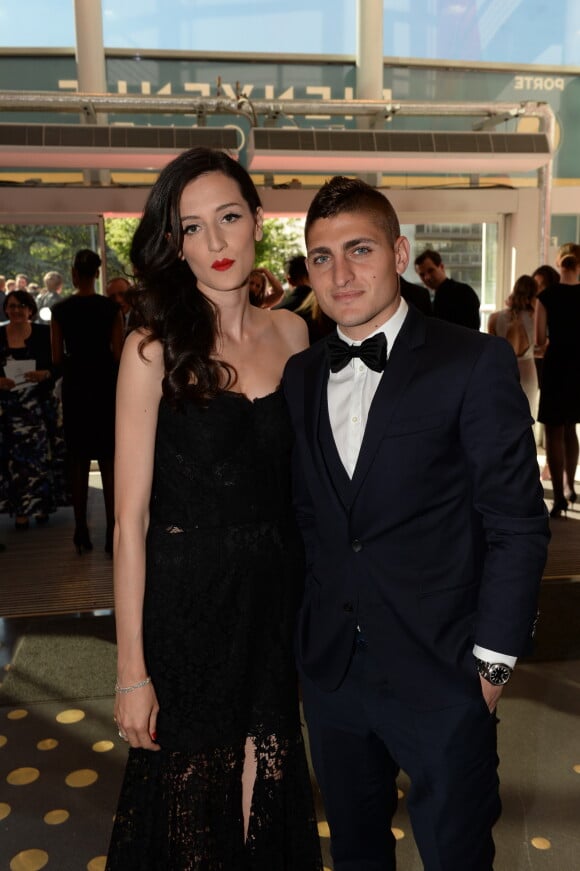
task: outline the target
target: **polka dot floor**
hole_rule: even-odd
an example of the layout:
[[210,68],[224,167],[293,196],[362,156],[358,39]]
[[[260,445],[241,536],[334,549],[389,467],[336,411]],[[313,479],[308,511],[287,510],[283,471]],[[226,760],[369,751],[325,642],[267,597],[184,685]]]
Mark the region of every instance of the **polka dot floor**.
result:
[[[20,707],[0,707],[0,869],[10,871],[104,871],[107,846],[126,755],[126,746],[117,739],[111,715],[111,698],[100,698],[65,704],[52,702],[36,703]],[[495,871],[578,871],[580,867],[580,661],[521,664],[500,709],[500,772],[504,812],[495,832],[497,848]],[[399,782],[400,806],[392,826],[397,838],[398,866],[405,871],[418,871],[422,868],[404,805],[408,782],[402,775]],[[319,826],[326,870],[332,869],[327,825],[319,808]]]
[[[503,814],[494,832],[497,850],[494,871],[580,871],[580,533],[578,510],[553,528],[551,561],[541,596],[536,660],[521,661],[501,701],[499,733],[500,774]],[[106,854],[127,753],[112,720],[112,677],[105,682],[106,689],[84,694],[65,693],[66,701],[31,701],[6,704],[0,692],[0,871],[104,871]],[[42,583],[33,589],[42,595],[52,569],[61,587],[77,591],[82,580],[90,598],[95,591],[99,554],[80,562],[87,576],[84,581],[77,566],[74,584],[60,569],[70,550],[70,519],[65,513],[61,530],[58,515],[49,528],[34,530],[36,536],[50,536],[50,550],[40,557]],[[0,531],[8,545],[0,564],[0,616],[10,594],[22,589],[31,570],[30,546],[21,542],[22,533],[13,533],[6,520],[0,519]],[[397,866],[402,871],[420,871],[423,867],[415,846],[406,806],[409,784],[404,774],[399,777],[399,808],[392,824],[397,840]],[[34,628],[46,633],[47,617],[0,619],[0,684],[8,676],[20,633]],[[316,793],[325,871],[332,870],[328,828],[320,798]],[[4,570],[8,557],[23,554],[12,562],[15,575],[10,579]],[[566,556],[564,569],[557,560]],[[74,653],[81,663],[82,649]],[[472,871],[468,869],[443,869],[447,871]],[[93,617],[96,624],[104,612]],[[569,574],[572,560],[575,574]]]
[[43,868],[65,871],[103,871],[109,835],[126,756],[126,749],[115,736],[110,699],[85,700],[71,704],[50,702],[30,704],[24,707],[0,708],[0,868],[12,871],[36,871]]

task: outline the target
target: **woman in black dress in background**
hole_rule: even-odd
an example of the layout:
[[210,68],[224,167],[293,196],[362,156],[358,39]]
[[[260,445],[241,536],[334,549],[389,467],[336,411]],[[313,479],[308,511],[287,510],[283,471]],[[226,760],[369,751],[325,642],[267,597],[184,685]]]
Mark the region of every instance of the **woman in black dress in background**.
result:
[[117,371],[123,342],[124,325],[119,306],[111,299],[96,293],[95,286],[101,264],[100,256],[89,248],[76,252],[72,268],[72,280],[76,290],[73,295],[55,305],[52,310],[51,331],[53,363],[63,369],[62,397],[64,424],[75,521],[74,544],[79,554],[92,549],[87,520],[87,506],[90,463],[92,459],[98,460],[102,482],[107,524],[105,550],[112,554],[112,538],[114,522],[114,496],[113,483],[115,396]]
[[263,215],[258,194],[246,170],[222,152],[194,148],[167,165],[153,187],[132,244],[132,258],[139,280],[134,302],[146,327],[128,335],[121,363],[117,401],[116,510],[114,565],[118,660],[115,715],[120,734],[131,746],[106,868],[114,871],[321,871],[321,861],[310,783],[300,725],[293,643],[295,617],[302,591],[303,552],[290,497],[290,455],[294,438],[279,385],[287,358],[307,346],[306,325],[290,311],[256,308],[249,301],[249,276],[253,266],[255,241],[261,238]]
[[[557,263],[560,273],[560,283],[546,288],[538,295],[535,313],[536,326],[535,339],[537,345],[543,347],[548,342],[543,361],[538,420],[545,425],[546,455],[553,484],[554,502],[549,515],[554,518],[566,512],[569,502],[576,502],[574,480],[579,454],[579,445],[575,426],[580,420],[580,356],[578,352],[578,326],[580,322],[580,284],[578,280],[580,265],[580,246],[569,242],[560,249]],[[568,485],[568,495],[564,494],[564,475]]]

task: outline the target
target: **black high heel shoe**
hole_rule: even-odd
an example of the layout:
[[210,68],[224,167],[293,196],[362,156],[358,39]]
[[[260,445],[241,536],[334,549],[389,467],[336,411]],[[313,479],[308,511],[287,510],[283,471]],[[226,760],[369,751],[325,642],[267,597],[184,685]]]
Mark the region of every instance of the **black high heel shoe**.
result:
[[576,492],[572,489],[569,493],[568,498],[569,503],[573,504],[577,501],[577,496]]
[[562,497],[556,500],[555,500],[552,508],[550,512],[550,518],[559,518],[564,512],[564,516],[566,516],[568,505],[568,500],[564,497]]
[[80,528],[75,528],[73,539],[73,543],[78,554],[81,555],[85,552],[93,551],[93,546],[89,536],[88,527],[82,527]]

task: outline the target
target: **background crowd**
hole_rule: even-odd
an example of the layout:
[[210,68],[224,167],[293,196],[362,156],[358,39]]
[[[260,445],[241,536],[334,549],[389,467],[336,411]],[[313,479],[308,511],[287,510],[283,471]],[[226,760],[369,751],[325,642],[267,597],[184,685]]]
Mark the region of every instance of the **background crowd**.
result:
[[[95,289],[99,271],[81,279],[77,264],[66,279],[59,271],[49,270],[38,284],[21,272],[10,278],[0,275],[0,426],[1,443],[0,512],[13,516],[16,529],[28,530],[31,518],[42,524],[60,507],[73,503],[75,516],[75,546],[80,554],[92,548],[86,512],[90,460],[99,460],[107,516],[106,551],[112,551],[114,395],[116,372],[123,340],[136,323],[130,302],[132,285],[128,277],[117,275],[106,284],[104,299]],[[576,425],[580,420],[580,370],[573,350],[580,304],[580,246],[569,242],[560,248],[555,265],[542,264],[530,275],[519,275],[502,309],[490,314],[486,331],[504,338],[512,345],[535,426],[536,441],[546,455],[541,477],[553,480],[552,518],[563,516],[576,499],[574,481],[578,457]],[[415,258],[414,267],[421,284],[400,279],[402,297],[425,314],[475,329],[480,329],[479,299],[473,288],[447,275],[442,253],[428,248]],[[310,286],[305,257],[298,253],[287,259],[285,276],[279,278],[263,265],[250,273],[249,290],[251,303],[258,308],[293,310],[306,321],[310,344],[333,332],[336,325],[320,308]],[[86,250],[83,256],[96,264],[99,257]]]

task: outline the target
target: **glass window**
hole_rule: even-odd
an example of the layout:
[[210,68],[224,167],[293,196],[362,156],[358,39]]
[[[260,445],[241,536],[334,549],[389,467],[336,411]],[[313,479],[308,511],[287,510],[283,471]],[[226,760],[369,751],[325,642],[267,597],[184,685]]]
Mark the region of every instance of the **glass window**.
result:
[[576,65],[580,62],[580,4],[575,0],[548,3],[544,0],[489,0],[485,2],[446,0],[384,0],[384,54],[388,56],[492,62],[513,64]]
[[[293,54],[354,54],[356,50],[356,3],[352,0],[295,0],[291,3],[273,3],[269,0],[143,0],[139,3],[129,3],[125,0],[102,0],[104,45],[109,48],[116,48]],[[8,3],[0,0],[0,31],[3,45],[14,47],[70,47],[75,45],[74,0],[52,0],[48,14],[45,0],[29,0],[25,3]]]
[[[105,47],[116,48],[292,54],[356,54],[357,0],[293,0],[292,4],[265,0],[143,0],[139,3],[129,3],[124,0],[101,0]],[[384,52],[386,56],[495,62],[513,64],[580,65],[580,4],[575,0],[548,3],[544,0],[488,0],[481,2],[468,0],[383,0],[384,20]],[[13,47],[71,47],[75,45],[74,0],[52,0],[48,14],[45,0],[27,0],[24,4],[0,0],[0,31],[3,45]]]

